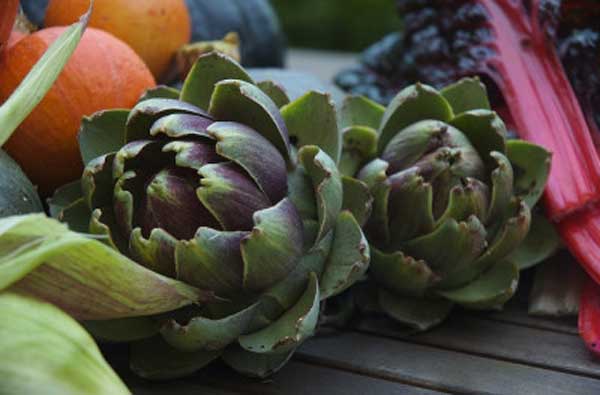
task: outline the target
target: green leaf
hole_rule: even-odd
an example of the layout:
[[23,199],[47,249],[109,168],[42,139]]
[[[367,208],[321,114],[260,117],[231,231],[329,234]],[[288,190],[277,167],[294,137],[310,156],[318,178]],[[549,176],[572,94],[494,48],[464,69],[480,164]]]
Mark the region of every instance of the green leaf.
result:
[[179,90],[168,86],[163,85],[159,85],[146,91],[140,98],[138,101],[138,103],[146,100],[156,98],[179,99],[181,94]]
[[11,217],[0,220],[0,290],[8,289],[50,301],[78,319],[109,319],[156,314],[173,310],[190,304],[211,300],[213,296],[183,283],[162,276],[143,267],[98,241],[68,230],[66,226],[50,218],[39,214]]
[[551,161],[551,153],[539,146],[522,140],[511,140],[507,142],[507,156],[513,167],[515,175],[514,180],[515,194],[526,202],[530,208],[533,208],[541,196],[549,176]]
[[52,305],[11,293],[1,293],[0,298],[0,341],[1,356],[0,361],[0,393],[4,395],[38,394],[53,395],[78,395],[131,394],[104,359],[92,338],[70,317]]
[[441,93],[450,104],[455,114],[459,114],[466,111],[480,109],[490,110],[491,108],[488,98],[487,91],[485,85],[480,81],[478,77],[472,78],[464,78],[453,84],[447,86],[441,90]]
[[338,164],[340,158],[342,145],[340,129],[338,127],[335,105],[330,95],[313,91],[311,91],[294,101],[288,104],[281,109],[281,113],[284,119],[290,136],[294,136],[298,139],[297,148],[309,145],[316,145],[326,153]]
[[240,337],[239,343],[245,350],[256,353],[287,353],[295,348],[314,333],[317,324],[319,313],[319,287],[317,278],[315,274],[311,273],[309,282],[305,292],[300,298],[297,303],[293,306],[272,324],[256,332],[246,335]]
[[52,44],[13,93],[0,108],[0,143],[0,147],[9,139],[12,134],[44,97],[56,80],[77,46],[87,25],[91,12],[91,5],[86,14],[81,17],[79,21],[66,29],[56,41]]
[[478,278],[464,287],[456,289],[444,291],[437,291],[438,294],[448,299],[465,307],[476,309],[491,309],[500,306],[510,299],[516,291],[519,277],[519,270],[513,263],[505,260],[502,260],[497,262],[487,271]]
[[375,130],[379,129],[383,116],[385,112],[385,108],[379,104],[363,96],[348,96],[343,103],[340,112],[340,128],[343,129],[350,127],[357,126],[369,127]]
[[344,176],[342,177],[343,189],[343,197],[342,210],[349,210],[354,216],[359,225],[362,226],[366,223],[371,213],[373,201],[373,198],[369,191],[369,189],[365,183],[354,178]]
[[532,214],[530,229],[525,239],[506,259],[516,264],[520,271],[539,264],[554,254],[561,246],[560,238],[554,226],[546,217],[539,213]]
[[116,152],[125,144],[126,126],[127,119],[129,115],[129,110],[112,109],[98,112],[89,117],[84,117],[81,124],[81,128],[78,136],[81,155],[85,166],[92,160],[106,154]]
[[70,206],[77,201],[82,198],[82,190],[81,181],[79,180],[62,186],[57,189],[52,197],[48,200],[49,210],[52,217],[58,219],[64,209]]
[[267,81],[258,82],[257,86],[272,99],[275,104],[280,108],[291,102],[284,88],[280,85],[272,81],[267,80]]
[[222,356],[223,361],[233,369],[240,373],[250,377],[261,378],[266,378],[279,370],[287,363],[295,351],[293,350],[286,353],[268,354],[260,354],[247,351],[238,346],[232,346],[226,350]]
[[379,284],[389,290],[402,295],[420,297],[435,283],[437,279],[435,274],[431,270],[425,261],[416,259],[406,255],[402,252],[398,251],[391,253],[385,253],[375,248],[371,248],[372,256],[371,261],[370,276]]
[[225,80],[239,80],[253,83],[252,79],[241,66],[233,59],[223,54],[216,52],[213,52],[199,57],[187,76],[182,88],[180,100],[193,104],[205,110],[208,110],[215,86],[219,82]]
[[112,320],[92,321],[85,321],[81,324],[99,341],[113,343],[127,343],[141,340],[152,337],[158,334],[160,329],[160,322],[153,317],[132,317]]
[[391,293],[384,289],[378,289],[378,301],[380,306],[386,314],[395,320],[401,323],[417,330],[422,331],[429,329],[441,323],[451,312],[453,304],[447,300],[441,299],[414,298]]

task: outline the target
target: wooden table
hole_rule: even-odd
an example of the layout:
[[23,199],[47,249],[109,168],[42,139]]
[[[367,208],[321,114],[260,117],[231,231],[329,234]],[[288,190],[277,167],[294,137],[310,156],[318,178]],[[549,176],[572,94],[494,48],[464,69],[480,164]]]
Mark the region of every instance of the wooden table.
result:
[[[577,335],[575,318],[554,320],[529,317],[526,312],[526,282],[519,296],[500,313],[455,312],[445,324],[431,331],[417,335],[407,336],[404,329],[384,317],[367,317],[356,320],[351,327],[343,331],[329,331],[310,340],[302,346],[289,364],[270,379],[263,382],[242,378],[218,363],[193,378],[163,383],[150,383],[134,377],[127,371],[125,357],[111,355],[111,359],[135,395],[248,394],[323,394],[331,395],[368,394],[399,394],[422,395],[446,394],[569,395],[600,395],[600,361],[594,360]],[[297,69],[314,73],[327,80],[335,71],[349,64],[353,57],[342,54],[320,53],[312,51],[291,51],[290,65]]]

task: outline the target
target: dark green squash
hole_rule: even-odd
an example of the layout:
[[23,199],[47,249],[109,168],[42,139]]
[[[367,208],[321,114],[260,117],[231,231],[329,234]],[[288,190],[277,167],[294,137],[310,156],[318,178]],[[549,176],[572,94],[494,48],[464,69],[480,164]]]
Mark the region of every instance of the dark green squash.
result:
[[10,156],[0,149],[0,218],[13,215],[24,214],[43,211],[43,207],[39,197],[35,188],[18,165]]
[[221,40],[228,32],[234,31],[239,34],[241,41],[241,49],[242,65],[249,67],[282,67],[284,63],[285,47],[285,39],[281,29],[279,21],[268,0],[186,0],[192,20],[192,41]]

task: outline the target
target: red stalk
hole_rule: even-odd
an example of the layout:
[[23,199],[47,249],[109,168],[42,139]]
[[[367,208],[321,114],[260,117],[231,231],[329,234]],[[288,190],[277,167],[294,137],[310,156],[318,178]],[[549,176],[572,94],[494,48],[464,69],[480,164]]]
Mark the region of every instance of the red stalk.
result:
[[578,324],[580,334],[589,349],[597,355],[600,355],[600,286],[592,281],[588,281],[583,289],[580,302],[580,311]]

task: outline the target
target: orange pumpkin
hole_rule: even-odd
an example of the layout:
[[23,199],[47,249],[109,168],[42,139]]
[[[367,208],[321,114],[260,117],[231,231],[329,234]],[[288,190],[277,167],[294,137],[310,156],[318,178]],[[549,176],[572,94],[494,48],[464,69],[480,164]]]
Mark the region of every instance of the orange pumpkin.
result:
[[[184,0],[96,0],[89,25],[110,32],[130,45],[141,57],[146,62],[156,78],[164,76],[169,68],[174,55],[180,47],[189,42],[191,35],[191,23],[187,7]],[[89,7],[89,0],[50,0],[45,18],[46,26],[68,25],[76,21],[79,17]]]
[[19,7],[19,0],[2,0],[0,3],[0,50],[2,50],[8,40],[15,22],[15,21]]
[[[38,185],[42,194],[47,195],[59,186],[76,179],[81,175],[82,165],[77,142],[77,135],[82,117],[103,109],[132,107],[144,91],[155,85],[154,78],[144,63],[131,48],[113,36],[100,30],[88,28],[74,53],[54,85],[42,101],[11,137],[4,148],[22,167],[34,183]],[[7,99],[50,45],[63,32],[65,28],[48,28],[24,37],[8,48],[0,60],[0,103]]]

